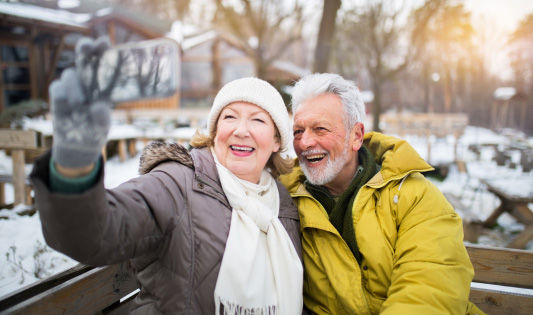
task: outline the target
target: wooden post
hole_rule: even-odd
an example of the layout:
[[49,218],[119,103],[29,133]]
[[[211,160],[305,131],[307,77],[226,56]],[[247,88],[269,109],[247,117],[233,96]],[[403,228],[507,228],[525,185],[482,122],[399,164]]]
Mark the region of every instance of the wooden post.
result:
[[0,183],[0,206],[5,205],[5,185],[4,183]]
[[102,151],[101,152],[104,163],[107,159],[107,144],[102,147]]
[[124,139],[120,139],[119,141],[118,139],[118,144],[119,158],[121,162],[123,162],[125,161],[127,157],[126,148],[126,140]]
[[130,157],[135,157],[137,153],[136,148],[137,139],[135,138],[133,139],[129,139],[128,142],[128,150]]
[[33,199],[31,195],[32,187],[28,185],[25,185],[25,204],[28,205],[32,205],[33,203]]
[[14,201],[15,204],[25,204],[25,184],[24,161],[24,149],[13,149],[12,152],[13,177],[13,183],[15,196]]
[[533,237],[533,225],[528,225],[530,226],[526,226],[525,230],[523,231],[510,242],[507,246],[507,247],[512,248],[523,249],[529,242]]
[[24,157],[26,149],[35,149],[39,147],[39,133],[32,131],[5,129],[0,129],[0,149],[11,149],[12,163],[12,169],[13,178],[12,178],[15,196],[14,201],[15,204],[31,204],[31,200],[27,196],[26,177],[24,168],[25,166],[25,162]]

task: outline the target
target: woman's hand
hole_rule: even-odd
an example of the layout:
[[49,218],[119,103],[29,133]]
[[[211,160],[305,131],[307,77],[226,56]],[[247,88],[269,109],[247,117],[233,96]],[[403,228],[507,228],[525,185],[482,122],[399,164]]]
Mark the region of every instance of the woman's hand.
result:
[[[92,91],[83,87],[79,73],[75,68],[68,68],[62,73],[61,78],[53,82],[49,88],[53,121],[53,138],[52,157],[59,172],[65,176],[72,177],[77,174],[83,175],[87,170],[91,170],[98,158],[103,146],[106,142],[111,120],[111,104],[105,100],[89,101]],[[108,41],[99,39],[95,41],[83,37],[76,45],[76,59],[78,60],[98,59],[109,46]]]

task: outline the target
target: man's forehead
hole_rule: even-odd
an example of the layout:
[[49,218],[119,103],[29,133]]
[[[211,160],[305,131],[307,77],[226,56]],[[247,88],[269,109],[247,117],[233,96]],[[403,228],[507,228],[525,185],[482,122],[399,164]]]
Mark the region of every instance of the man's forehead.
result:
[[335,94],[331,93],[323,94],[310,98],[305,101],[298,107],[294,113],[294,121],[296,122],[299,118],[303,117],[312,116],[318,116],[314,119],[319,119],[330,120],[334,118],[340,118],[338,116],[342,116],[343,112],[343,106],[341,101],[339,97]]

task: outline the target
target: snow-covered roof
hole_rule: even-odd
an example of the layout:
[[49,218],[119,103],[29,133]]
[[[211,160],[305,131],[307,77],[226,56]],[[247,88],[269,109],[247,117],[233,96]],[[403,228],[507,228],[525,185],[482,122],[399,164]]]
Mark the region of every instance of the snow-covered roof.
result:
[[516,89],[513,87],[500,87],[496,89],[493,94],[494,99],[499,100],[507,100],[511,99],[515,94],[516,96]]
[[0,2],[0,15],[4,14],[5,15],[16,16],[22,18],[36,20],[56,24],[67,25],[77,27],[86,28],[85,24],[90,18],[90,14],[84,14],[74,13],[63,10],[59,10],[42,7],[24,3],[11,3]]
[[166,36],[176,41],[181,44],[183,42],[184,38],[191,37],[195,37],[193,36],[198,35],[201,33],[206,33],[202,31],[195,25],[190,24],[186,24],[180,21],[174,21],[172,24],[170,32],[167,33]]
[[184,38],[181,42],[182,49],[185,51],[186,50],[194,47],[198,45],[213,39],[217,36],[217,32],[213,30],[211,30],[198,35],[186,38]]
[[291,62],[282,60],[277,60],[272,63],[272,66],[280,70],[288,72],[296,75],[300,77],[302,77],[306,75],[312,73],[309,70],[298,66]]

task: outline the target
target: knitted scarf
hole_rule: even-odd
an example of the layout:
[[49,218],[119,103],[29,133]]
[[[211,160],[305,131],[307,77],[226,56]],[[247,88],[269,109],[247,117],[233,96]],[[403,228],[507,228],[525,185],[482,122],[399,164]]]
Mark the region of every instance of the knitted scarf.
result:
[[363,145],[358,152],[359,167],[348,188],[338,197],[333,196],[324,186],[313,185],[306,180],[304,184],[306,188],[311,194],[316,199],[320,202],[327,212],[331,223],[335,227],[349,247],[360,265],[362,259],[361,254],[358,248],[355,233],[352,216],[353,204],[356,196],[360,188],[378,172],[378,167],[371,152]]
[[240,315],[250,314],[261,315],[290,315],[301,314],[303,305],[303,268],[296,251],[288,234],[278,218],[280,201],[277,186],[271,174],[263,170],[259,183],[256,184],[240,179],[219,163],[214,152],[213,155],[223,190],[232,208],[232,213],[230,229],[214,293],[216,311],[217,315],[223,310],[223,314]]

